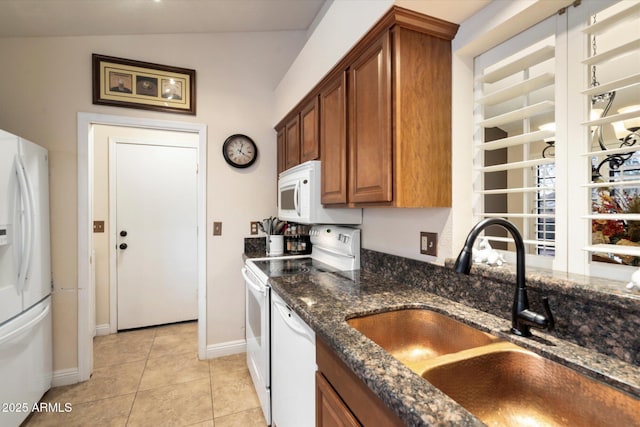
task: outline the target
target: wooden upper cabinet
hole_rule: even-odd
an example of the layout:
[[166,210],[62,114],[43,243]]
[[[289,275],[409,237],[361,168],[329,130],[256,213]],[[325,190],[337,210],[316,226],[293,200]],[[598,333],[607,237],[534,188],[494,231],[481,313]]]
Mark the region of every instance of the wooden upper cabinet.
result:
[[311,160],[318,160],[320,156],[319,127],[319,100],[318,96],[314,96],[300,112],[301,133],[300,148],[300,159],[301,163]]
[[320,103],[320,135],[322,172],[321,183],[321,203],[326,204],[347,204],[347,128],[346,91],[347,85],[345,72],[341,72],[329,80],[325,86],[321,88],[319,97]]
[[451,183],[452,179],[451,162],[452,71],[451,66],[452,60],[450,40],[419,32],[400,26],[392,28],[394,74],[392,79],[393,105],[393,116],[394,166],[397,172],[394,176],[394,205],[410,207],[451,207],[452,190]]
[[286,128],[282,127],[276,130],[277,136],[277,171],[278,175],[285,170],[286,158],[285,135],[285,129]]
[[298,114],[296,114],[285,124],[285,169],[288,169],[297,165],[300,163],[300,118]]
[[349,91],[348,98],[349,120],[349,135],[348,142],[350,158],[349,165],[349,203],[391,202],[393,198],[392,187],[392,175],[393,167],[391,123],[391,62],[389,41],[390,35],[387,31],[354,61],[349,68]]
[[290,127],[290,117],[278,126],[286,126],[287,165],[295,163],[294,144],[291,140],[298,131],[298,148],[302,147],[302,158],[297,151],[297,162],[307,158],[306,152],[312,153],[313,137],[312,125],[319,122],[320,157],[322,162],[322,204],[348,206],[451,207],[451,84],[451,42],[458,29],[457,25],[394,5],[293,111],[300,120]]

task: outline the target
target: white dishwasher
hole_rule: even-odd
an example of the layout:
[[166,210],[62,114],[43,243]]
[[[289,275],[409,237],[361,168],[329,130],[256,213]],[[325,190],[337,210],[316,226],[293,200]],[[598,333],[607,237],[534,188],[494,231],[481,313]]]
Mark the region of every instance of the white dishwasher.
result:
[[315,373],[317,369],[315,349],[315,333],[276,293],[271,291],[271,387],[272,409],[272,425],[278,427],[315,427]]

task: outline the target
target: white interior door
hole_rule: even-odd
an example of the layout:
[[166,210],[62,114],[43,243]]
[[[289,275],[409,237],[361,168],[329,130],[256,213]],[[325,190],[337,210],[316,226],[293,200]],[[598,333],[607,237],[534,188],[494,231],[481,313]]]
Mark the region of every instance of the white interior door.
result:
[[197,152],[195,148],[117,142],[115,146],[116,239],[117,275],[117,303],[118,329],[124,329],[197,319]]

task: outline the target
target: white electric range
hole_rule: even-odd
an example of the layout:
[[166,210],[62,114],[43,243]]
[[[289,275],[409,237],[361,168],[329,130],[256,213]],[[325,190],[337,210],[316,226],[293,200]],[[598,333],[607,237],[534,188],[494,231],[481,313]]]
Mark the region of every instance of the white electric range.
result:
[[247,259],[242,271],[246,286],[246,329],[247,363],[267,424],[271,426],[271,358],[270,337],[271,329],[270,308],[271,300],[269,278],[297,274],[316,272],[328,272],[356,270],[360,268],[360,230],[344,226],[326,225],[314,225],[309,232],[312,246],[311,255],[282,256],[276,257]]

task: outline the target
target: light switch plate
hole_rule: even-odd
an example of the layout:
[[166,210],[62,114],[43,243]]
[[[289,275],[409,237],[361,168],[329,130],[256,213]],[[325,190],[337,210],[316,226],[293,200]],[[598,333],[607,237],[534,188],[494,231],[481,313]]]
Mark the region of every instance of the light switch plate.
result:
[[105,225],[105,221],[93,221],[93,232],[96,233],[104,233],[105,229],[104,227]]
[[420,253],[423,254],[432,256],[437,257],[437,233],[425,232],[420,232]]
[[213,223],[213,235],[216,236],[221,236],[222,234],[222,222],[217,222],[217,221]]

